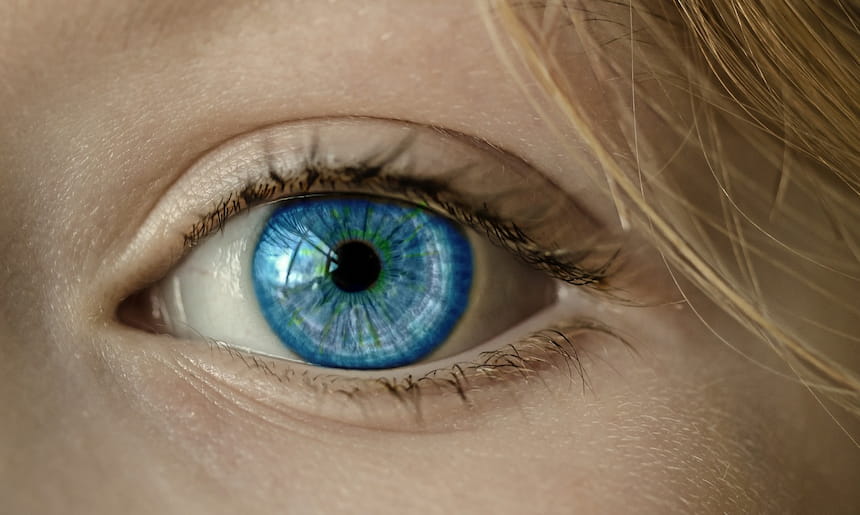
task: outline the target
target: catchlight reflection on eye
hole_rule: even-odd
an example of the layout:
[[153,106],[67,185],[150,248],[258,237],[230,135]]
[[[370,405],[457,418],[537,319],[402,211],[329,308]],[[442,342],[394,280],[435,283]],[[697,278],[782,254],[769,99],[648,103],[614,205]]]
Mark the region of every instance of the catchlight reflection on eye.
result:
[[265,224],[254,252],[252,273],[254,288],[263,316],[283,344],[307,362],[328,367],[356,369],[384,369],[410,364],[424,357],[445,341],[465,311],[472,282],[473,265],[470,244],[460,230],[447,219],[419,207],[362,198],[333,197],[296,200],[285,203],[274,212]]

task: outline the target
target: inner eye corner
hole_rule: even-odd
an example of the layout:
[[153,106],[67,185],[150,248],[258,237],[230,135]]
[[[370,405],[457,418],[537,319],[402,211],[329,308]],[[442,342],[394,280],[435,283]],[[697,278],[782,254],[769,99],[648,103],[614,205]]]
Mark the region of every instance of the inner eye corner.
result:
[[163,317],[163,312],[159,307],[159,298],[151,290],[152,286],[135,290],[119,302],[114,311],[114,320],[128,327],[152,334],[171,334],[171,326]]

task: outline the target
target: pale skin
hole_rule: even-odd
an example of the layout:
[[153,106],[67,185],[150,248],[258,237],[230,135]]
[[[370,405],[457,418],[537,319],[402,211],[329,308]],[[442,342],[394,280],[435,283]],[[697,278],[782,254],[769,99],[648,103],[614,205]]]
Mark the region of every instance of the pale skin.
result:
[[[497,57],[479,16],[469,2],[370,2],[150,2],[0,2],[0,200],[5,207],[0,224],[0,366],[2,371],[0,441],[0,512],[9,513],[593,513],[851,512],[858,502],[860,452],[803,386],[757,366],[716,339],[689,309],[675,306],[641,309],[593,304],[581,308],[623,333],[635,335],[634,354],[614,340],[594,338],[586,366],[590,389],[559,366],[528,382],[517,378],[486,386],[468,407],[442,395],[426,399],[421,423],[385,394],[366,399],[363,408],[297,391],[294,385],[265,380],[231,357],[210,352],[208,345],[130,329],[114,316],[119,302],[136,282],[140,264],[123,257],[159,200],[198,157],[232,137],[276,123],[319,117],[368,116],[442,127],[478,137],[523,158],[599,216],[613,219],[615,210],[605,193],[582,178]],[[780,362],[702,300],[710,320],[725,321],[725,336],[777,369]],[[857,424],[842,418],[846,431],[857,435]]]

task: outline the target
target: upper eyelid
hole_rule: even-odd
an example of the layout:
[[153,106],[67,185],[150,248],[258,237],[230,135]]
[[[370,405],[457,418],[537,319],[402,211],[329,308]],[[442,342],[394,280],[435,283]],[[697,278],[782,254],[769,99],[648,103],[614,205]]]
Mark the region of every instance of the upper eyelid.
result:
[[[395,159],[407,151],[415,134],[411,132],[385,152],[368,155],[355,164],[331,167],[319,164],[316,158],[317,142],[313,143],[306,161],[302,166],[308,175],[308,184],[297,184],[297,190],[309,189],[312,183],[325,180],[355,186],[367,185],[369,179],[380,177],[384,180],[395,181],[400,188],[408,187],[416,190],[441,192],[463,205],[469,204],[466,200],[457,198],[457,192],[447,187],[448,181],[417,179],[396,170],[387,170]],[[266,154],[266,165],[269,183],[259,180],[250,182],[240,189],[229,193],[228,197],[220,199],[217,205],[201,218],[211,217],[216,229],[225,220],[218,220],[219,211],[248,209],[258,200],[272,201],[277,190],[283,190],[288,179],[282,176],[278,165],[274,162],[275,154]],[[500,158],[512,161],[524,169],[537,170],[527,160],[485,140],[445,128],[396,120],[362,117],[350,117],[349,120],[379,121],[404,124],[456,139],[495,154]],[[594,215],[581,206],[577,206],[580,215],[586,218],[590,224],[596,226],[601,224]],[[195,240],[195,227],[191,227],[185,239],[186,245],[194,246]],[[495,214],[486,210],[482,217],[497,219]],[[549,187],[558,188],[548,177],[542,177]],[[442,176],[462,171],[455,168],[444,172]],[[208,228],[196,228],[208,233]]]
[[[355,163],[373,157],[374,143],[363,140],[373,139],[375,133],[386,133],[385,148],[395,146],[392,142],[401,143],[416,133],[422,134],[423,150],[412,148],[412,152],[420,155],[414,166],[432,168],[434,164],[420,162],[429,159],[437,164],[443,162],[437,154],[453,154],[452,161],[460,164],[475,160],[475,156],[485,156],[491,169],[483,171],[488,179],[485,187],[490,188],[506,181],[518,196],[525,186],[539,192],[546,205],[539,206],[542,217],[546,207],[555,206],[570,210],[565,230],[579,231],[580,235],[592,233],[599,223],[542,174],[528,165],[525,161],[479,139],[443,129],[381,119],[352,118],[304,120],[261,129],[227,142],[211,151],[189,169],[161,196],[131,243],[117,261],[116,270],[124,269],[124,278],[117,270],[117,279],[128,281],[128,267],[138,267],[135,284],[124,284],[119,298],[134,292],[160,277],[185,251],[187,241],[184,233],[230,194],[243,191],[251,184],[259,184],[271,179],[272,169],[292,173],[306,165],[308,155],[328,151],[319,146],[337,148],[352,133],[361,133],[365,138],[343,154],[355,153],[351,158]],[[142,257],[152,253],[153,244],[162,248],[161,258]],[[472,172],[458,176],[457,181],[475,181]],[[276,180],[284,180],[285,176],[279,175]],[[224,218],[233,213],[223,212]],[[385,138],[378,136],[377,144]],[[350,159],[334,156],[342,161]]]

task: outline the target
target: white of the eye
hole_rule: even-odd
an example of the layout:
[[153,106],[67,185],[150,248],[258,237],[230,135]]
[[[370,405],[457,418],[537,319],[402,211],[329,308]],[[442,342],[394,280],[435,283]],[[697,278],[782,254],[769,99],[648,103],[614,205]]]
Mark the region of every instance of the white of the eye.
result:
[[161,314],[177,336],[194,339],[203,337],[217,340],[245,350],[294,359],[299,358],[283,345],[269,327],[259,308],[251,275],[251,259],[257,239],[274,208],[267,205],[238,216],[225,225],[223,230],[211,235],[190,253],[163,281],[160,287]]
[[[168,275],[154,292],[159,298],[162,315],[176,335],[189,338],[211,338],[248,351],[289,359],[299,359],[280,340],[270,328],[259,307],[253,285],[251,264],[257,240],[275,206],[266,206],[253,209],[229,221],[222,230],[205,239]],[[509,252],[495,247],[484,238],[469,231],[474,257],[473,284],[467,310],[447,340],[423,360],[428,362],[453,356],[487,341],[513,327],[554,302],[558,291],[555,281],[517,261]]]

